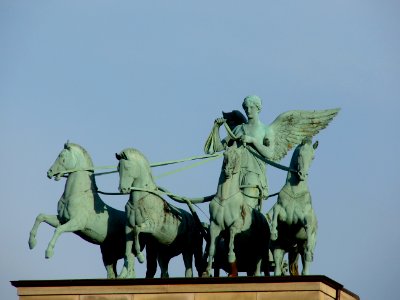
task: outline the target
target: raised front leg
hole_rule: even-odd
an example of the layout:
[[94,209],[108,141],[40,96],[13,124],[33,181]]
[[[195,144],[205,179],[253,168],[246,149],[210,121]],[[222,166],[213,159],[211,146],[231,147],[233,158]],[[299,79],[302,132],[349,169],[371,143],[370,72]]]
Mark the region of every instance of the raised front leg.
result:
[[277,203],[273,206],[273,216],[271,224],[271,239],[272,241],[276,241],[278,238],[278,229],[277,231],[278,223],[278,218],[285,219],[283,207]]
[[54,247],[55,245],[57,240],[62,233],[67,232],[74,232],[76,231],[83,230],[85,225],[81,220],[80,218],[75,218],[70,220],[66,223],[56,227],[55,231],[51,240],[49,243],[48,247],[47,247],[45,256],[46,258],[50,258],[53,256],[54,252]]
[[44,222],[55,228],[59,226],[60,224],[57,215],[51,215],[39,214],[36,218],[33,226],[30,232],[29,242],[29,248],[32,249],[36,246],[37,240],[36,242],[36,237],[39,226],[42,222]]
[[139,225],[133,227],[133,231],[135,250],[136,254],[139,262],[142,263],[145,261],[145,258],[142,252],[141,253],[140,245],[139,234],[144,231],[145,226],[146,227],[145,223],[144,223],[139,226]]

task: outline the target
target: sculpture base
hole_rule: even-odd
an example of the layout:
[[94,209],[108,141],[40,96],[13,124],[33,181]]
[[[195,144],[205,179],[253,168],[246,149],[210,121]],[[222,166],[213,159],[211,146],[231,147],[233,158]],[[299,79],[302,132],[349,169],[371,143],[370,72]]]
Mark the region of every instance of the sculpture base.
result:
[[19,300],[154,300],[210,300],[214,299],[223,300],[239,299],[244,300],[265,300],[269,299],[290,300],[321,300],[336,299],[345,300],[360,299],[357,295],[347,290],[340,284],[325,276],[280,276],[275,277],[197,278],[142,279],[117,279],[113,280],[103,279],[71,280],[11,281],[12,285],[18,289]]

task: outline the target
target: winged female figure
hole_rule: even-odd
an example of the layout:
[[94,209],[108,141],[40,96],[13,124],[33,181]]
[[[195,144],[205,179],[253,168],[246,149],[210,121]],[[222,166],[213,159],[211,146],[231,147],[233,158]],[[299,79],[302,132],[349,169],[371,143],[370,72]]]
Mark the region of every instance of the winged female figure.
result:
[[[269,125],[262,123],[259,117],[260,112],[262,108],[262,101],[260,97],[253,95],[245,97],[242,106],[247,118],[238,111],[234,111],[230,113],[223,113],[223,118],[218,118],[214,121],[214,125],[204,147],[205,153],[212,154],[216,152],[223,151],[232,144],[233,139],[245,147],[241,161],[240,180],[242,188],[242,192],[248,204],[253,208],[261,209],[261,200],[268,196],[268,184],[266,176],[266,163],[278,162],[287,154],[289,150],[301,143],[304,138],[309,137],[311,138],[327,126],[332,119],[339,113],[339,108],[323,110],[294,110],[285,112],[281,114]],[[220,138],[219,128],[224,123],[231,134],[223,139]]]

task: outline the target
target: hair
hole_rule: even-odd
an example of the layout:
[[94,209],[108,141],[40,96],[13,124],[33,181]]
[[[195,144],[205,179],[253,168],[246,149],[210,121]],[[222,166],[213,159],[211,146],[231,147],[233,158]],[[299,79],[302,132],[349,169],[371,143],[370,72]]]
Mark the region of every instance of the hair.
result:
[[245,96],[242,106],[243,108],[248,105],[250,104],[254,104],[260,111],[262,108],[262,101],[260,97],[255,95],[250,95],[246,97]]

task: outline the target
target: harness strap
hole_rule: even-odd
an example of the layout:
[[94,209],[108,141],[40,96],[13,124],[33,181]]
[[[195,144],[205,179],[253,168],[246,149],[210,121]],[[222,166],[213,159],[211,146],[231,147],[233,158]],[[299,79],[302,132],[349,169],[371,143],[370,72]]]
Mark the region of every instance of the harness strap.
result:
[[174,174],[179,172],[193,168],[201,165],[208,162],[216,159],[222,156],[224,154],[222,153],[218,153],[210,156],[206,156],[204,160],[200,162],[195,163],[188,166],[183,167],[179,168],[178,169],[163,173],[163,174],[154,177],[157,179]]
[[[178,160],[167,161],[163,162],[158,162],[150,164],[150,167],[156,167],[170,165],[188,161],[195,160],[205,159],[205,161],[201,163],[197,163],[192,166],[188,166],[183,168],[181,168],[175,171],[171,171],[167,173],[160,175],[160,177],[163,177],[173,173],[192,168],[201,164],[212,160],[218,158],[224,154],[221,153],[214,153],[216,154],[206,155],[194,156]],[[96,166],[98,167],[88,168],[84,168],[80,169],[76,168],[63,171],[63,174],[76,172],[79,171],[91,171],[109,169],[115,169],[118,167],[116,166]],[[99,173],[95,173],[94,176],[98,176],[110,174],[119,172],[116,170],[104,172]]]

